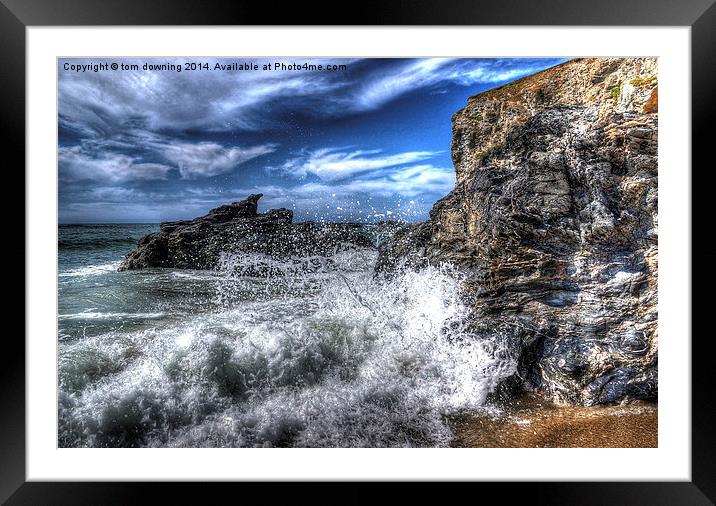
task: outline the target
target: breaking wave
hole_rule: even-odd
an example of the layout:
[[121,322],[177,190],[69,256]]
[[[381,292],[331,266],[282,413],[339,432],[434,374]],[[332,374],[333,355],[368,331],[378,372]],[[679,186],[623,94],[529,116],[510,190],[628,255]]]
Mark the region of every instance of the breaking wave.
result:
[[[374,276],[375,250],[343,251],[329,258],[307,258],[278,263],[266,257],[223,257],[221,272],[207,275],[175,271],[177,282],[185,275],[212,288],[196,292],[197,308],[193,313],[157,314],[147,306],[136,311],[151,321],[142,327],[114,328],[108,332],[60,343],[59,446],[239,447],[256,446],[331,447],[448,446],[452,435],[445,418],[449,414],[482,409],[488,394],[500,380],[512,374],[516,365],[499,339],[476,338],[468,329],[468,309],[461,295],[462,277],[447,266],[404,272],[389,279]],[[157,276],[150,272],[130,276]]]

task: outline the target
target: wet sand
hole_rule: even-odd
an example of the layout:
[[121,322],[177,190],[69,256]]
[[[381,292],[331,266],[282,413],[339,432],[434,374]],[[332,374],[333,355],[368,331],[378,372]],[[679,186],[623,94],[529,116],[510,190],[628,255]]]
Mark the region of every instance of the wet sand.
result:
[[527,398],[516,402],[511,407],[503,408],[501,413],[493,415],[462,415],[451,419],[450,424],[456,436],[452,444],[453,447],[521,448],[542,447],[623,448],[650,448],[658,446],[657,404],[639,403],[622,406],[575,407],[558,406],[536,398]]

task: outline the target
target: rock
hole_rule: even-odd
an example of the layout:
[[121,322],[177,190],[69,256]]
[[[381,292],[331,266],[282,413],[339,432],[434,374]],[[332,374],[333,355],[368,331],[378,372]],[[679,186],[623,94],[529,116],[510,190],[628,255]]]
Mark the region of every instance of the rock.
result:
[[[206,215],[192,220],[161,223],[159,232],[145,236],[140,240],[136,249],[127,255],[120,267],[119,271],[156,267],[168,267],[186,269],[214,269],[218,267],[224,254],[257,254],[280,260],[298,257],[328,256],[348,247],[374,247],[375,241],[373,234],[361,224],[347,223],[318,224],[313,222],[293,223],[293,212],[287,209],[274,209],[262,214],[257,212],[258,202],[262,194],[248,196],[245,200],[213,209]],[[251,274],[258,275],[267,273],[258,271]]]
[[382,273],[409,266],[446,262],[458,266],[467,273],[466,290],[472,309],[471,324],[478,335],[502,335],[518,362],[518,378],[523,390],[540,389],[555,401],[586,405],[623,402],[633,399],[655,399],[657,394],[657,106],[657,62],[651,58],[575,60],[470,98],[466,106],[454,115],[452,153],[457,179],[455,190],[434,205],[429,220],[400,231],[381,246],[377,267]]

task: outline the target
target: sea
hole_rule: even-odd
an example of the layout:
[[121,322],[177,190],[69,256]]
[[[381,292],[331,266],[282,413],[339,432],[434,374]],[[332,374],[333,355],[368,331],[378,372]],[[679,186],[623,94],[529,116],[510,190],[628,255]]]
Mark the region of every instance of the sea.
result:
[[[214,271],[155,269],[118,272],[119,263],[143,235],[158,231],[159,224],[110,224],[102,225],[60,225],[58,243],[58,446],[63,447],[447,447],[454,438],[448,419],[453,415],[491,410],[485,401],[498,382],[514,373],[516,365],[498,339],[472,336],[467,325],[469,309],[462,292],[464,278],[457,270],[444,265],[404,271],[387,277],[375,274],[376,248],[346,249],[328,257],[295,258],[281,263],[260,255],[223,255],[221,265]],[[267,277],[253,277],[251,266],[271,264]]]

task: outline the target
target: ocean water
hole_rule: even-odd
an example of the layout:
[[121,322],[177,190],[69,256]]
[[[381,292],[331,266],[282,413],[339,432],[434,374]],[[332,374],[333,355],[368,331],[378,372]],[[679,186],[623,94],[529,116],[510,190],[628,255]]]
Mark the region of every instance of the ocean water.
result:
[[[374,249],[351,249],[329,257],[297,258],[281,264],[263,256],[225,256],[217,271],[155,269],[117,273],[119,264],[141,236],[159,229],[157,225],[91,225],[59,227],[59,315],[58,319],[59,447],[407,447],[448,446],[453,436],[445,417],[453,414],[486,410],[486,397],[499,381],[513,373],[516,365],[498,339],[479,339],[470,334],[465,323],[468,310],[461,294],[462,276],[447,266],[434,266],[385,279],[372,273],[377,254]],[[272,275],[266,279],[246,276],[247,266],[270,263]]]

